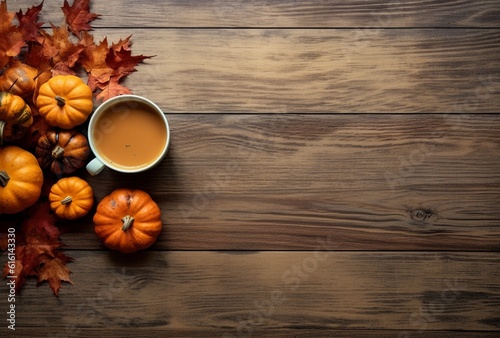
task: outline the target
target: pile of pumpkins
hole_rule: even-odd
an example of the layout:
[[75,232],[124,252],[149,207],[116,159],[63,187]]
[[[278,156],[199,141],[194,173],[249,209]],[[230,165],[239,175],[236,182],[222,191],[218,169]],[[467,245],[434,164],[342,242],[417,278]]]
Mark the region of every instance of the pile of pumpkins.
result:
[[[90,185],[80,177],[71,175],[86,164],[90,151],[87,137],[79,132],[76,127],[86,122],[93,110],[93,94],[91,89],[80,77],[73,75],[57,75],[52,77],[50,72],[38,73],[36,69],[17,60],[12,60],[0,76],[0,214],[17,214],[35,204],[40,199],[44,177],[44,170],[60,178],[52,185],[48,196],[51,209],[60,218],[72,220],[85,216],[94,206],[94,194]],[[121,188],[115,190],[99,202],[93,219],[95,233],[108,248],[125,253],[132,253],[151,246],[156,240],[162,230],[161,211],[148,193],[142,190]],[[27,150],[19,142],[30,130],[33,125],[33,116],[32,109],[36,109],[39,115],[49,126],[37,140],[33,150]]]

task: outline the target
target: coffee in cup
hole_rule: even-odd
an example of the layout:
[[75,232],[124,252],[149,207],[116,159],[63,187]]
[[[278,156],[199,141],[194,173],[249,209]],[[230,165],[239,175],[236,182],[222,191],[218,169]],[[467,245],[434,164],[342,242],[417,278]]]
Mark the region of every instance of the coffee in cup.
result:
[[92,175],[96,175],[106,167],[120,172],[131,173],[140,172],[152,168],[162,160],[167,152],[169,144],[170,134],[168,122],[162,110],[153,102],[143,97],[135,95],[121,95],[108,100],[98,107],[90,119],[88,132],[89,144],[96,158],[87,165],[87,171]]

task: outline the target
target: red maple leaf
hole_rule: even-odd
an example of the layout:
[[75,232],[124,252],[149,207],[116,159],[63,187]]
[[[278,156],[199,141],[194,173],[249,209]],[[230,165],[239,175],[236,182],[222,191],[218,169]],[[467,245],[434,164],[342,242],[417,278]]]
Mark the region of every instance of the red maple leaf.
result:
[[16,14],[17,18],[19,22],[19,27],[21,30],[24,40],[29,41],[36,41],[39,33],[39,29],[41,28],[44,23],[42,22],[38,22],[38,16],[43,6],[43,0],[38,6],[34,6],[28,9],[24,15],[21,9]]
[[108,54],[106,58],[106,62],[111,68],[115,70],[114,74],[120,78],[130,74],[136,71],[136,67],[138,64],[146,59],[153,57],[153,56],[136,55],[132,56],[130,36],[125,39],[126,40],[121,40],[117,43],[113,43]]
[[89,23],[96,19],[100,14],[90,13],[90,0],[75,0],[72,6],[65,0],[63,5],[62,10],[65,16],[66,23],[67,23],[71,32],[79,37],[81,31],[87,31],[92,28]]
[[26,211],[27,218],[25,218],[16,237],[15,254],[15,266],[7,262],[3,270],[3,277],[15,281],[15,286],[16,292],[20,291],[25,282],[27,277],[33,276],[37,276],[39,283],[47,279],[55,295],[57,295],[62,281],[71,282],[69,276],[70,270],[66,267],[61,266],[72,260],[58,250],[63,246],[59,239],[60,231],[56,225],[57,217],[50,211],[50,207],[48,201],[37,202],[37,203]]

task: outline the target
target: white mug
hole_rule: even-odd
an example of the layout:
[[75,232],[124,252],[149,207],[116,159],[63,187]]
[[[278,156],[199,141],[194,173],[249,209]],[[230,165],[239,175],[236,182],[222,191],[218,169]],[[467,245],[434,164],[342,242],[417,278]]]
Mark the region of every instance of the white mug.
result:
[[[146,98],[139,96],[130,94],[117,96],[109,99],[100,105],[91,116],[88,129],[88,139],[90,147],[96,157],[86,165],[86,169],[93,176],[98,174],[106,167],[119,172],[128,173],[135,173],[144,171],[154,167],[164,158],[167,153],[170,141],[170,131],[168,122],[164,113],[155,103]],[[143,163],[131,165],[119,163],[105,155],[103,149],[107,142],[116,142],[116,135],[122,126],[122,121],[137,119],[140,116],[136,109],[142,105],[159,116],[158,123],[153,126],[162,132],[166,132],[166,137],[158,140],[159,144],[153,145],[160,151],[153,159]],[[140,147],[147,147],[140,140],[138,145],[133,144],[129,145],[125,144],[125,147],[134,147],[135,156],[145,153],[144,148],[140,149]],[[148,130],[139,130],[137,129],[133,131],[142,137],[149,136]],[[115,120],[108,118],[109,114],[115,114]],[[130,149],[123,148],[123,155]],[[151,145],[147,146],[148,150]]]

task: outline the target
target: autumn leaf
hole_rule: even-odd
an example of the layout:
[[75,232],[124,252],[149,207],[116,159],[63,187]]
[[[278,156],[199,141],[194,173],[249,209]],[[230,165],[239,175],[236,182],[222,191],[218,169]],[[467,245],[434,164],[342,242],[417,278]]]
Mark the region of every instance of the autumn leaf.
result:
[[[131,93],[130,89],[122,84],[122,79],[136,71],[136,65],[153,56],[133,55],[131,48],[131,36],[127,37],[109,45],[106,37],[96,45],[93,35],[89,33],[91,22],[100,15],[90,12],[90,0],[75,0],[71,5],[65,0],[62,9],[64,16],[64,23],[59,27],[51,23],[52,32],[50,33],[41,27],[41,23],[38,23],[38,16],[43,6],[43,2],[28,9],[25,14],[20,10],[17,14],[19,26],[1,24],[9,29],[19,29],[22,44],[27,43],[28,47],[22,58],[27,65],[37,68],[38,74],[62,75],[75,74],[81,66],[87,73],[87,83],[93,92],[96,99],[104,101],[114,96]],[[12,20],[14,14],[8,12],[4,0],[3,5],[3,16],[5,20]],[[10,54],[14,55],[17,51],[5,52],[5,63],[9,60]],[[36,99],[37,91],[36,89],[32,99]],[[0,40],[0,45],[6,43]]]
[[110,67],[106,62],[106,58],[109,52],[107,37],[97,45],[94,42],[90,34],[84,32],[81,44],[86,46],[82,53],[80,63],[89,74],[89,85],[93,91],[98,87],[97,83],[105,83],[109,81],[115,70]]
[[95,44],[93,38],[87,33],[82,35],[82,45],[86,46],[82,53],[82,57],[79,61],[88,73],[88,85],[93,91],[100,90],[96,97],[97,99],[105,101],[110,98],[119,95],[131,93],[130,89],[120,83],[124,77],[136,71],[136,66],[144,60],[153,56],[136,55],[132,55],[130,37],[112,44],[108,48],[108,43],[106,38],[97,45]]
[[24,15],[21,9],[16,14],[17,18],[19,22],[19,27],[22,33],[24,40],[29,41],[36,41],[39,33],[39,29],[43,26],[44,22],[38,22],[38,18],[39,14],[42,9],[43,5],[43,0],[38,6],[34,6],[28,9]]
[[65,263],[72,261],[72,259],[60,252],[57,252],[55,256],[44,254],[40,255],[40,268],[38,274],[38,284],[39,284],[45,281],[48,281],[51,288],[57,297],[63,281],[73,284],[70,277],[71,272]]
[[131,50],[131,39],[132,35],[129,35],[128,37],[123,40],[121,39],[117,42],[112,44],[112,46],[111,48],[115,51],[119,51],[122,49],[127,50],[127,51]]
[[71,32],[79,37],[81,31],[87,31],[92,28],[89,23],[96,19],[100,14],[90,13],[90,0],[75,0],[72,6],[65,0],[63,5],[62,10],[65,16],[66,23],[67,23]]
[[99,84],[99,89],[100,87],[101,91],[96,97],[98,99],[105,101],[112,97],[125,94],[131,94],[131,93],[130,89],[125,86],[121,85],[119,82],[119,78],[115,76],[114,76],[110,78],[110,81],[104,84]]
[[16,292],[20,291],[25,282],[27,277],[33,276],[37,276],[39,282],[46,280],[50,283],[55,295],[57,295],[62,281],[71,282],[69,278],[69,269],[61,266],[72,260],[71,258],[63,254],[60,250],[62,244],[59,239],[60,233],[59,228],[55,225],[57,218],[50,210],[49,202],[44,200],[36,203],[33,207],[29,208],[25,213],[27,217],[23,220],[19,232],[16,237],[15,256],[15,267],[9,266],[9,262],[4,266],[3,273],[4,278],[14,279],[16,283]]
[[29,43],[27,52],[24,56],[24,62],[29,65],[33,67],[38,69],[41,67],[46,68],[50,68],[51,58],[44,54],[44,48],[43,44],[37,43]]
[[41,54],[45,58],[51,59],[53,64],[52,68],[53,70],[53,75],[61,75],[74,74],[73,68],[76,64],[84,47],[73,43],[70,39],[69,32],[66,26],[57,27],[52,24],[52,36],[43,30],[37,40],[42,46]]
[[109,53],[106,59],[106,63],[113,69],[116,71],[114,75],[120,78],[130,74],[136,71],[136,66],[145,59],[150,58],[150,56],[146,56],[142,55],[132,56],[130,50],[127,50],[122,47],[120,50],[116,50],[112,49],[114,53]]
[[8,12],[7,7],[6,0],[0,2],[0,68],[6,65],[11,57],[15,57],[21,52],[21,48],[25,45],[25,40],[24,40],[22,32],[20,28],[12,24],[12,21],[16,13]]

